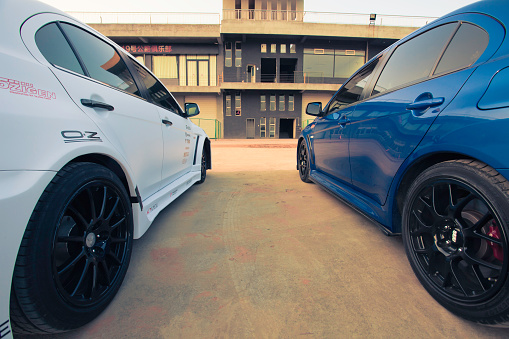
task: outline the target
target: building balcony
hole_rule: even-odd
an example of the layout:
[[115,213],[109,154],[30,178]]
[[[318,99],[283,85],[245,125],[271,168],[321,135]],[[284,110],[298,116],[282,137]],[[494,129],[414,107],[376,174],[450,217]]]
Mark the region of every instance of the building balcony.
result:
[[297,71],[292,74],[260,74],[258,78],[251,76],[248,72],[239,76],[235,75],[220,75],[218,81],[219,84],[222,89],[234,89],[257,90],[299,90],[303,91],[307,90],[322,91],[336,91],[346,79],[344,78],[337,78],[325,77],[322,72],[301,72]]

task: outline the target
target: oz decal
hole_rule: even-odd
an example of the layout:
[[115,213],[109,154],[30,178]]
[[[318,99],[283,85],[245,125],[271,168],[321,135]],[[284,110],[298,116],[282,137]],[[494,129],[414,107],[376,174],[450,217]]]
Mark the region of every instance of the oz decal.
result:
[[0,77],[0,90],[9,90],[10,93],[28,96],[42,99],[51,100],[56,99],[56,94],[53,92],[41,89],[35,88],[33,84],[31,83],[19,81],[17,80]]
[[83,131],[85,132],[74,130],[67,130],[65,131],[61,131],[61,134],[64,139],[65,144],[66,143],[87,142],[102,142],[102,140],[100,136],[99,137],[97,132],[89,131]]

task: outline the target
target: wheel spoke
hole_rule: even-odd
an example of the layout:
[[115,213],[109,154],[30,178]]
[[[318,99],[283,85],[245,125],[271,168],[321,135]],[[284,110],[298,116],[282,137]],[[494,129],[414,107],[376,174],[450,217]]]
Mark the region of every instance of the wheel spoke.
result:
[[71,205],[68,206],[68,211],[71,211],[78,219],[78,220],[83,226],[85,230],[89,227],[90,223],[90,221],[87,221],[83,215],[75,208]]
[[59,276],[60,275],[61,275],[67,271],[71,268],[75,266],[84,256],[85,258],[85,251],[83,248],[82,251],[69,263],[62,269],[57,272]]
[[[468,297],[468,294],[465,287],[464,287],[461,279],[459,278],[457,273],[456,272],[457,266],[457,262],[453,260],[451,260],[449,266],[452,276],[456,282],[458,287],[459,287],[464,295]],[[452,284],[452,279],[451,281],[451,286]],[[455,268],[456,266],[456,270]]]
[[120,266],[122,263],[121,261],[115,253],[110,249],[108,252],[108,255],[112,258],[116,265]]
[[112,243],[126,243],[127,241],[127,239],[125,238],[114,237],[110,237],[111,244]]
[[111,284],[110,275],[110,271],[105,261],[102,261],[101,264],[102,269],[104,272],[104,276],[106,281],[106,285],[109,286]]
[[95,207],[95,202],[93,194],[90,189],[91,188],[87,188],[86,190],[88,197],[90,206],[91,214],[91,218],[92,222],[96,220],[97,219]]
[[106,207],[107,199],[107,188],[105,185],[103,188],[103,196],[101,208],[98,218],[99,219],[104,218],[105,211]]
[[430,225],[426,225],[421,219],[418,213],[414,210],[413,209],[412,214],[417,221],[419,225],[419,226],[417,229],[411,230],[411,235],[414,236],[419,236],[423,234],[427,234],[431,233],[431,227]]
[[463,253],[462,258],[467,264],[471,266],[478,265],[497,271],[500,271],[502,268],[502,266],[490,263],[484,260],[476,258],[473,257],[464,252]]
[[111,226],[110,227],[112,231],[116,229],[118,226],[124,222],[126,218],[124,217],[122,218],[117,222],[113,225]]
[[483,291],[486,291],[489,287],[489,282],[484,277],[479,267],[477,266],[472,266],[472,270],[475,277],[479,285]]
[[69,294],[73,297],[74,297],[84,282],[88,270],[90,265],[90,260],[87,259],[79,280],[75,288],[71,294]]
[[120,199],[117,195],[114,205],[111,210],[109,215],[104,219],[108,221],[113,217],[114,213],[116,210],[120,201]]

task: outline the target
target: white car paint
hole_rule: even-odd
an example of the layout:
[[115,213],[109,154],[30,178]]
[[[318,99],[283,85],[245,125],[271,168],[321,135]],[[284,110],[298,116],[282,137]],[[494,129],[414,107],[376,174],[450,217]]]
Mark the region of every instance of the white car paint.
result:
[[[200,179],[201,171],[200,162],[204,145],[209,140],[204,131],[187,118],[169,111],[147,101],[86,77],[50,64],[40,52],[35,41],[35,32],[46,23],[57,20],[71,23],[90,32],[111,45],[116,45],[104,36],[56,9],[35,1],[1,0],[0,5],[0,99],[0,212],[2,218],[2,236],[0,240],[0,265],[2,272],[0,279],[0,338],[12,336],[9,319],[9,302],[13,269],[21,240],[30,217],[39,198],[56,173],[68,163],[81,156],[98,155],[108,158],[120,168],[127,182],[129,194],[135,202],[138,191],[142,203],[133,203],[134,239],[142,236],[160,211]],[[91,99],[110,103],[115,107],[114,111],[85,107],[80,103],[80,99]],[[172,126],[162,124],[162,119],[171,120]]]

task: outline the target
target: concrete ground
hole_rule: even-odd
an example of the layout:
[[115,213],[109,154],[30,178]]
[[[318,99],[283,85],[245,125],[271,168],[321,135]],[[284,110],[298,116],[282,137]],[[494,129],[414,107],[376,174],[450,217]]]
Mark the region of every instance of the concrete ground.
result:
[[387,237],[371,222],[314,185],[301,182],[295,167],[296,139],[266,142],[219,140],[212,142],[213,166],[204,184],[194,186],[161,213],[144,236],[134,242],[132,261],[123,285],[111,305],[93,322],[81,329],[53,337],[58,338],[356,338],[501,338],[509,336],[509,329],[499,329],[480,326],[458,318],[436,303],[420,285],[409,266],[400,237]]

